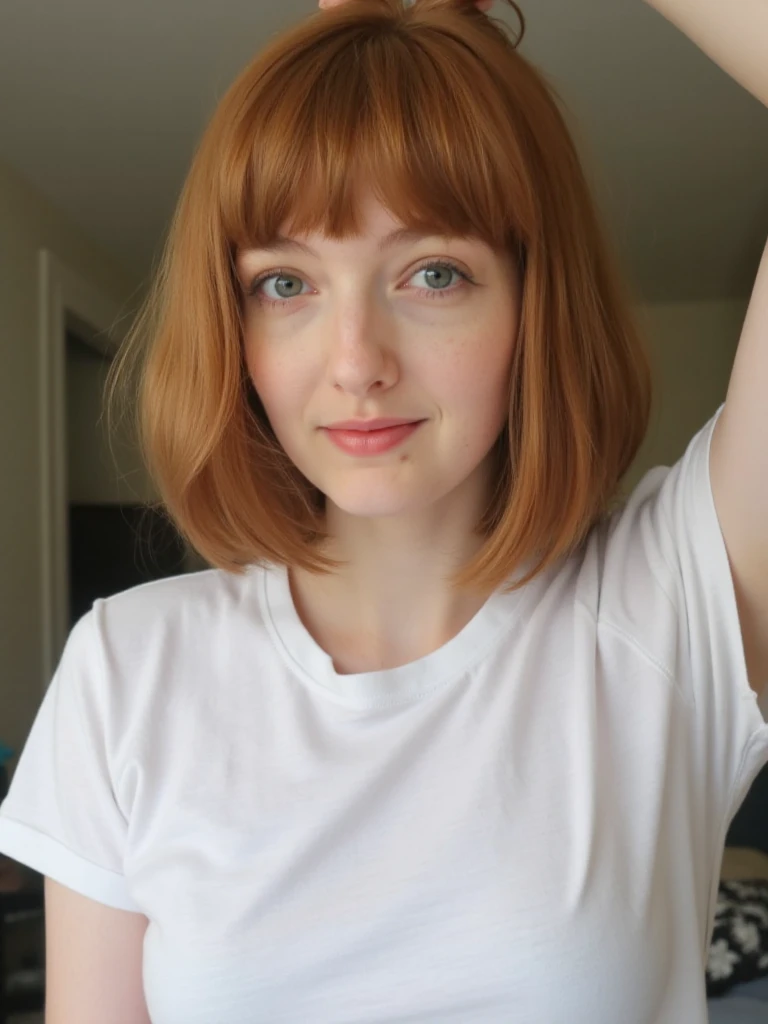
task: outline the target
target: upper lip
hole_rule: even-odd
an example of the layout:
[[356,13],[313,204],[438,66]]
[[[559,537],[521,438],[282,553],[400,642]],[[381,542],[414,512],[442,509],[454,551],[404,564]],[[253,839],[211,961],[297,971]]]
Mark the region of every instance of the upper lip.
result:
[[325,429],[336,430],[347,430],[365,432],[384,429],[409,424],[415,424],[421,420],[410,418],[377,418],[379,419],[361,420],[349,420],[336,422],[328,425]]

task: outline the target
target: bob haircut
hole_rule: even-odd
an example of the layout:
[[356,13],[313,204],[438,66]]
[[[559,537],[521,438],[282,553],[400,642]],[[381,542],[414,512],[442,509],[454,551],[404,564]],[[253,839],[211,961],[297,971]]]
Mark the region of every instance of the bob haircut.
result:
[[[552,90],[516,49],[525,29],[522,13],[511,0],[522,27],[517,40],[467,0],[354,0],[332,10],[319,12],[273,42],[249,65],[226,93],[200,142],[178,204],[158,274],[116,367],[112,390],[139,365],[138,426],[144,454],[166,510],[191,545],[212,565],[238,574],[248,564],[270,562],[326,573],[339,565],[322,553],[324,497],[301,475],[280,447],[248,376],[243,355],[243,300],[234,265],[239,248],[267,246],[281,232],[321,231],[337,239],[356,234],[360,188],[367,187],[407,227],[443,235],[472,236],[516,256],[522,280],[521,320],[509,386],[509,425],[494,447],[496,485],[478,531],[486,538],[479,552],[451,581],[457,588],[518,587],[582,544],[592,527],[608,514],[647,429],[651,398],[650,370],[612,254],[608,250],[578,157]],[[522,565],[529,570],[512,585],[510,575]]]

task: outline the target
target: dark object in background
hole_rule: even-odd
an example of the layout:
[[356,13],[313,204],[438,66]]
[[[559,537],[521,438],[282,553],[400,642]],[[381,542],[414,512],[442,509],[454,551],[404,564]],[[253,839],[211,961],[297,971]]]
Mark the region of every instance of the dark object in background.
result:
[[[45,974],[44,969],[44,900],[43,877],[0,855],[0,1024],[5,1024],[11,1014],[40,1013],[44,1007]],[[41,954],[28,957],[20,968],[9,972],[7,952],[9,933],[25,926],[32,927],[39,936],[36,944]],[[0,802],[8,794],[8,773],[5,765],[0,765]]]
[[725,845],[733,847],[748,847],[759,850],[768,856],[768,765],[766,765],[757,776],[749,790],[745,799],[731,823]]
[[107,597],[142,583],[184,573],[186,548],[182,539],[165,515],[145,505],[112,504],[108,505],[69,504],[70,627],[89,611],[95,599]]

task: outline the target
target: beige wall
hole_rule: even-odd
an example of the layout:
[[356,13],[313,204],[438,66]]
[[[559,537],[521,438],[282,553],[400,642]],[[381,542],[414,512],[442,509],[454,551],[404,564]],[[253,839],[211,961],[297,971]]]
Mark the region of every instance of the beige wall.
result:
[[[0,163],[0,353],[0,681],[0,739],[18,749],[26,735],[41,697],[39,516],[38,301],[37,253],[45,246],[87,280],[122,304],[134,293],[135,282],[114,265],[28,185]],[[716,302],[704,304],[675,304],[645,308],[642,314],[652,346],[658,381],[657,398],[649,436],[628,479],[631,484],[651,465],[671,463],[723,400],[746,303]],[[102,370],[76,365],[73,386],[81,396],[72,400],[78,408],[70,425],[73,437],[87,437],[97,416],[94,400],[101,384]],[[74,481],[79,493],[102,493],[97,474],[90,478],[85,464],[74,464]],[[102,442],[91,436],[98,465],[111,473]]]
[[0,162],[0,382],[0,738],[17,749],[25,737],[41,696],[41,571],[39,545],[40,528],[38,359],[38,251],[42,246],[51,249],[59,259],[120,304],[128,300],[138,284],[114,264],[12,170]]
[[681,456],[692,437],[716,411],[725,398],[730,372],[747,306],[747,301],[724,301],[720,302],[668,304],[644,307],[639,314],[650,345],[655,377],[654,407],[647,437],[624,483],[631,488],[646,470],[656,465],[670,465]]

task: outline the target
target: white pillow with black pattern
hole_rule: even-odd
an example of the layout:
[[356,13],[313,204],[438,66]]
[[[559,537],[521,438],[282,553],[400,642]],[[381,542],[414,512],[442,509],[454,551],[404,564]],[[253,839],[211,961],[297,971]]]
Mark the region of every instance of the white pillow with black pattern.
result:
[[768,879],[758,879],[747,881],[721,881],[706,972],[707,997],[721,996],[736,985],[743,984],[768,975]]

